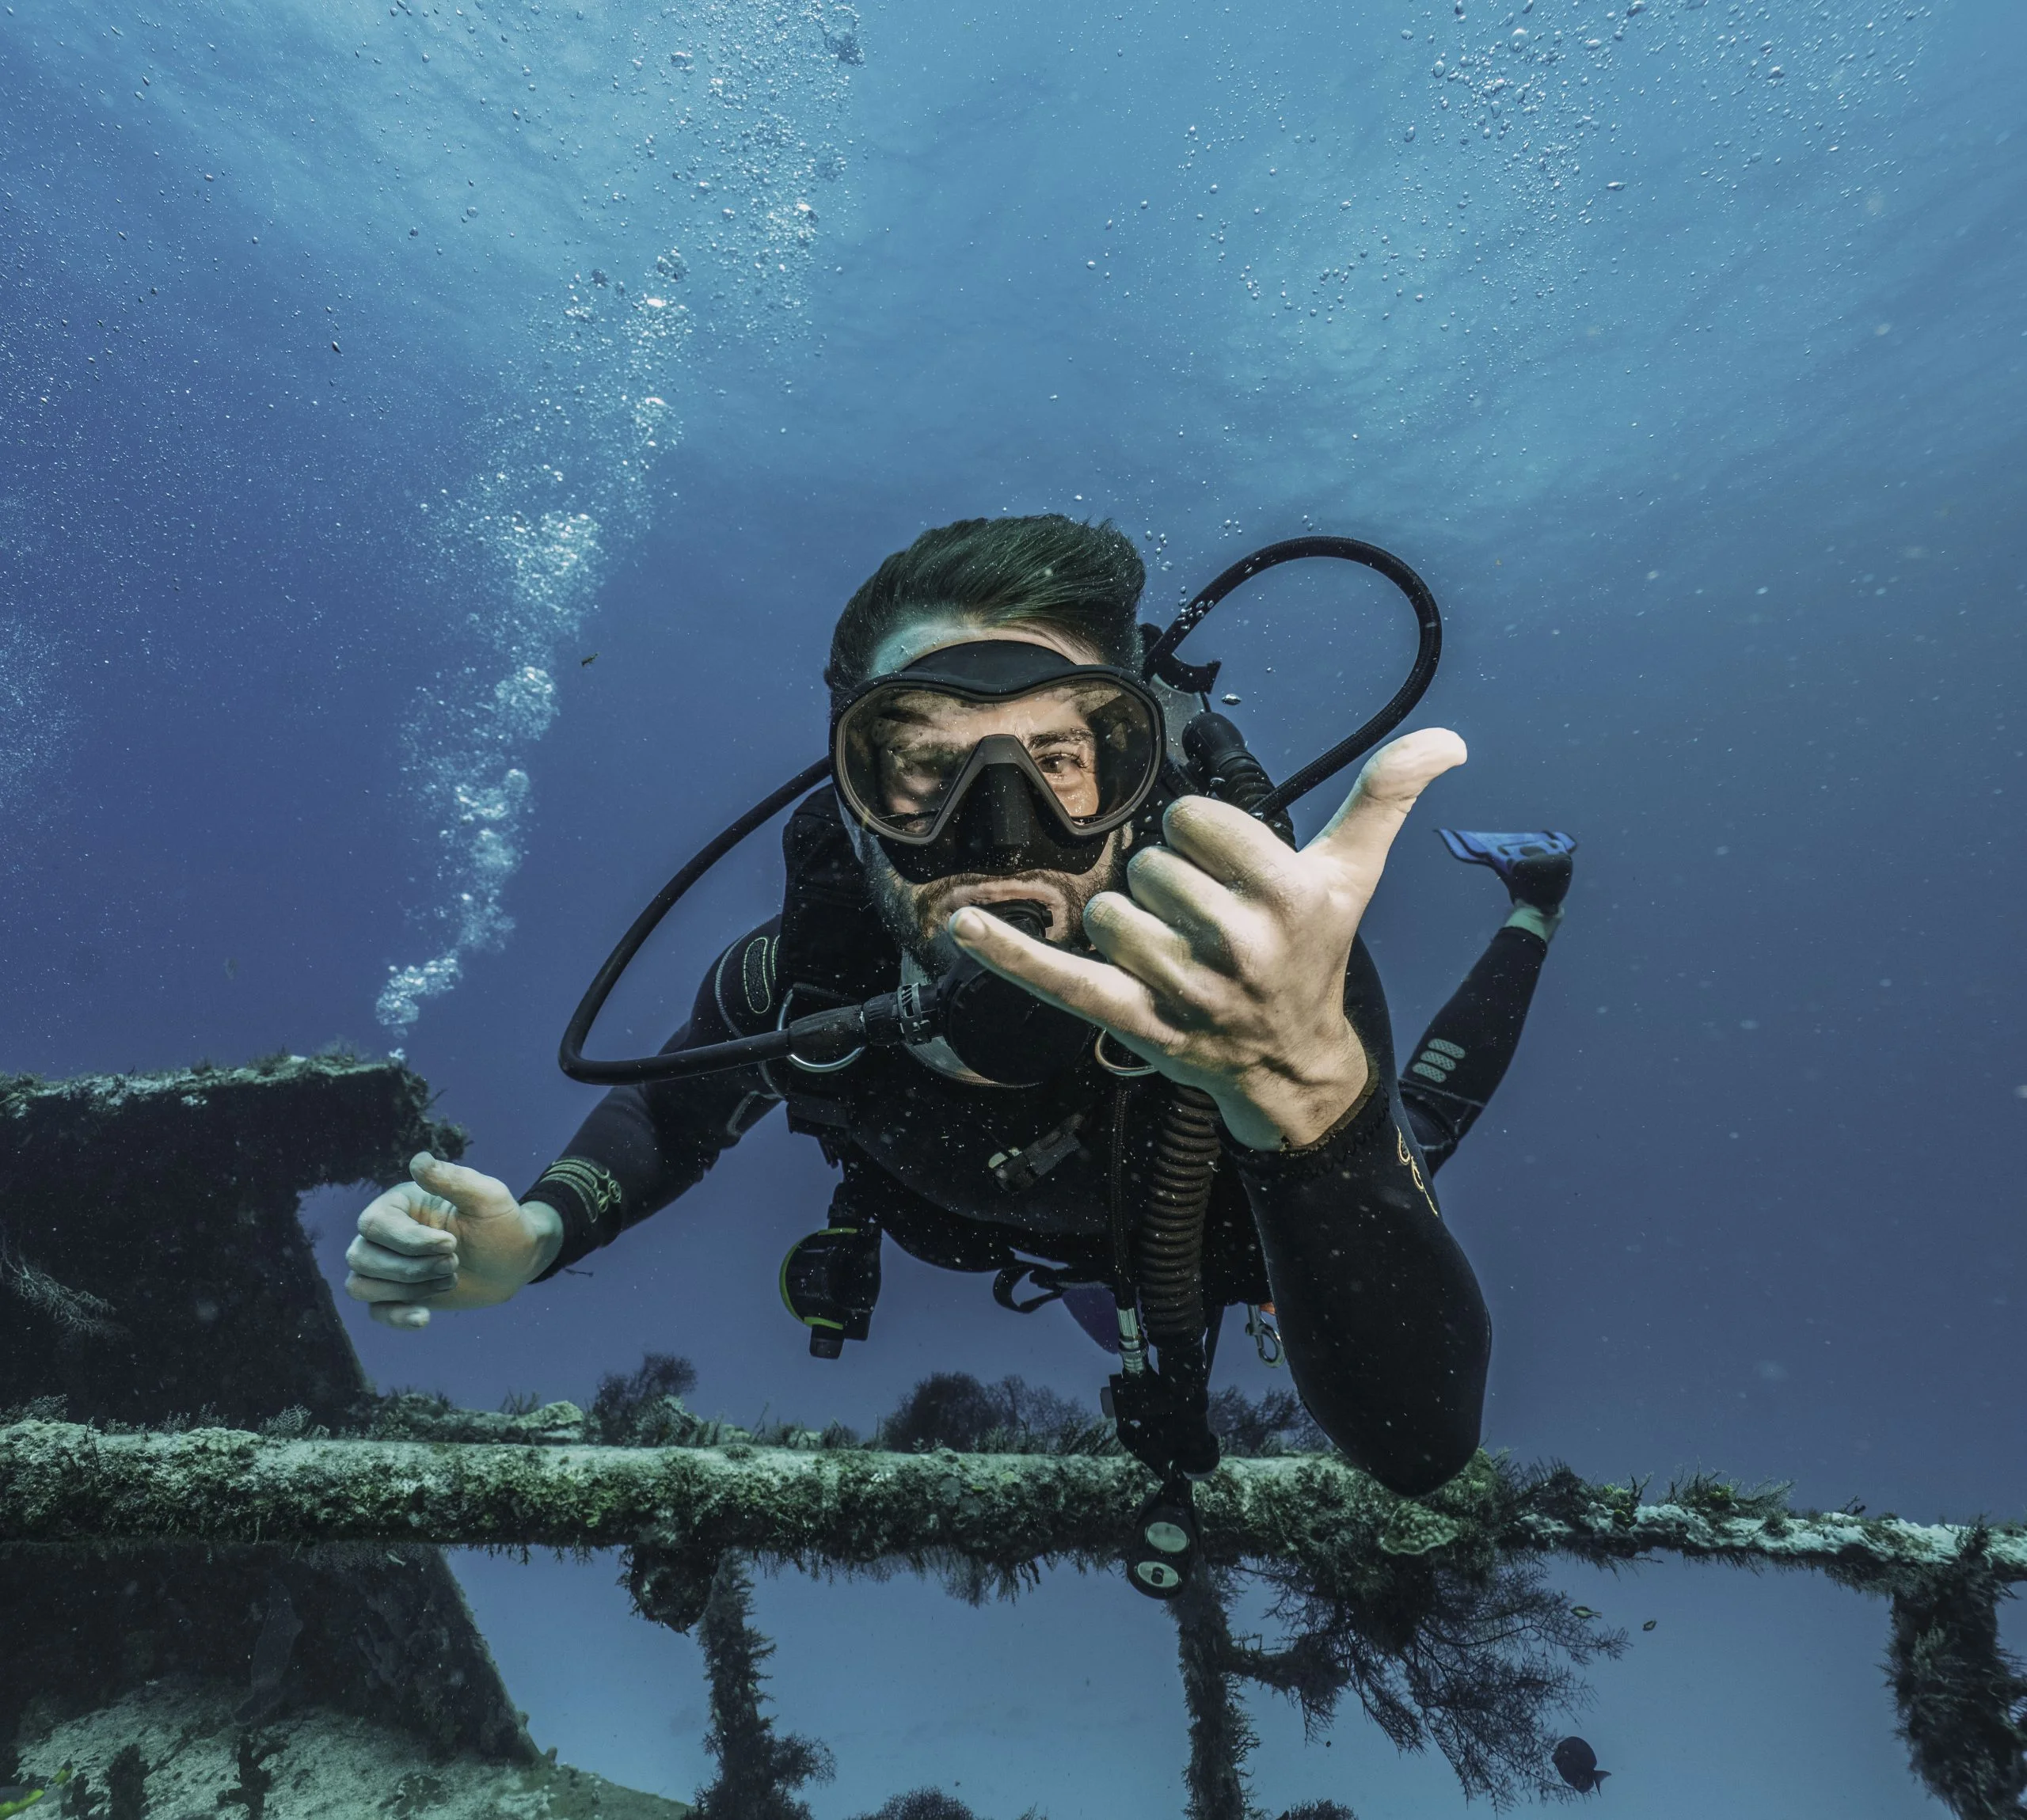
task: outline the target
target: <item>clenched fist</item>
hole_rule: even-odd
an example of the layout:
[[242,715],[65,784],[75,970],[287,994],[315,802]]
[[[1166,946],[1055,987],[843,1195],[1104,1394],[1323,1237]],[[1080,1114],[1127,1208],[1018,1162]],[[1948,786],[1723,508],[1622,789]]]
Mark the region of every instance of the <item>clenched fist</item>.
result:
[[549,1265],[560,1248],[563,1233],[559,1216],[544,1203],[519,1203],[500,1180],[423,1152],[411,1160],[412,1181],[397,1185],[375,1199],[359,1215],[358,1234],[347,1250],[347,1294],[370,1304],[371,1318],[393,1327],[417,1329],[428,1324],[432,1309],[480,1307],[505,1301]]

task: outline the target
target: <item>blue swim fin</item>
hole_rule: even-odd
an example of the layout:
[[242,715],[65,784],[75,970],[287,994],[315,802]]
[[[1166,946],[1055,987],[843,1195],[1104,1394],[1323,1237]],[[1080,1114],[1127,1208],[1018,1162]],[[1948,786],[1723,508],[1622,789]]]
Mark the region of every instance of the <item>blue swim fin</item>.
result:
[[1546,911],[1557,909],[1567,893],[1573,872],[1573,853],[1578,844],[1574,836],[1558,831],[1484,832],[1440,828],[1436,830],[1454,857],[1462,862],[1486,865],[1499,876],[1513,900]]

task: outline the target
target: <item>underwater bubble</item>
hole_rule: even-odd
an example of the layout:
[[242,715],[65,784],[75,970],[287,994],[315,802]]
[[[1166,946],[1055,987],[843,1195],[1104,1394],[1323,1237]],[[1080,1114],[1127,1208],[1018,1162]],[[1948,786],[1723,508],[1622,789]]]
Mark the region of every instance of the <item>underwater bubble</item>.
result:
[[[428,820],[438,853],[431,916],[439,931],[420,961],[390,967],[376,1008],[384,1024],[405,1030],[426,1002],[458,983],[464,954],[497,944],[512,928],[504,895],[523,857],[521,834],[533,796],[521,749],[543,735],[559,709],[553,671],[590,647],[582,634],[614,557],[647,522],[651,470],[678,432],[666,402],[695,319],[671,292],[699,257],[713,266],[708,297],[722,333],[779,344],[774,323],[804,306],[805,266],[819,230],[811,190],[846,168],[835,131],[850,92],[842,66],[863,62],[850,8],[829,5],[821,30],[824,55],[783,34],[770,11],[707,7],[689,20],[697,44],[664,51],[674,74],[705,63],[716,69],[709,101],[760,126],[732,135],[649,116],[636,123],[682,187],[667,199],[745,196],[751,207],[728,207],[686,256],[667,239],[671,223],[642,221],[640,237],[614,243],[603,265],[563,287],[543,350],[558,375],[542,397],[502,405],[488,461],[429,513],[434,591],[451,600],[477,648],[419,697],[405,730],[404,777]],[[635,308],[606,313],[592,306],[593,289],[625,299],[630,281]],[[599,185],[622,201],[623,184]]]

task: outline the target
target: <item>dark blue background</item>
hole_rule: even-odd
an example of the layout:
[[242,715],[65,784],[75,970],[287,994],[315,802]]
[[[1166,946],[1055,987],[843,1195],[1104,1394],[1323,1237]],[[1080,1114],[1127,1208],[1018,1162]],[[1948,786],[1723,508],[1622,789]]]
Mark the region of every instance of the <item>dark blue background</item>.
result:
[[[1161,608],[1251,545],[1314,524],[1399,549],[1444,602],[1449,655],[1423,712],[1473,747],[1410,825],[1367,925],[1405,1038],[1446,994],[1504,906],[1428,830],[1554,824],[1583,838],[1578,881],[1517,1068],[1442,1186],[1498,1322],[1489,1442],[1607,1478],[1702,1465],[1924,1518],[2017,1511],[2020,1325],[2021,624],[2027,580],[2018,9],[1972,0],[1881,13],[1546,1],[1523,15],[1392,9],[866,9],[857,66],[824,49],[847,21],[767,8],[168,8],[151,21],[49,2],[1,20],[0,700],[0,1066],[53,1073],[397,1042],[474,1134],[473,1162],[523,1185],[589,1103],[553,1070],[561,1024],[613,935],[683,855],[818,750],[828,626],[850,587],[922,526],[982,511],[1109,515],[1143,542]],[[828,1194],[821,1161],[768,1127],[678,1208],[515,1305],[402,1336],[348,1317],[370,1373],[489,1407],[511,1389],[578,1398],[652,1347],[692,1356],[706,1409],[868,1423],[927,1370],[1015,1370],[1088,1400],[1104,1365],[1064,1318],[1001,1317],[977,1285],[893,1260],[871,1344],[820,1365],[775,1300],[774,1265]],[[782,1718],[837,1749],[824,1820],[934,1780],[994,1814],[1175,1812],[1183,1727],[1166,1621],[1116,1582],[1063,1575],[1018,1605],[972,1613],[929,1586],[763,1583]],[[1571,1589],[1637,1636],[1584,1719],[1626,1814],[1919,1813],[1877,1667],[1885,1613],[1827,1586],[1666,1568]],[[628,1617],[612,1568],[468,1560],[467,1583],[538,1738],[624,1780],[686,1794],[705,1769],[694,1648]],[[1385,594],[1304,575],[1240,596],[1201,634],[1270,759],[1299,762],[1390,688],[1407,643]],[[497,899],[517,925],[403,1035],[374,1020],[387,971],[447,951],[472,870],[442,779],[489,784],[511,764],[532,779]],[[1322,1747],[1263,1704],[1262,1804],[1333,1794],[1372,1818],[1458,1807],[1440,1764],[1401,1761],[1355,1716]],[[777,901],[770,838],[722,871],[645,964],[600,1040],[659,1041],[717,947]],[[595,519],[599,556],[561,580],[527,558],[552,509]],[[539,743],[491,708],[497,681],[529,666],[553,678],[557,718]],[[333,1282],[360,1193],[331,1191],[310,1209]],[[1533,70],[1546,98],[1484,118],[1483,82]],[[1404,251],[1402,296],[1368,275]]]

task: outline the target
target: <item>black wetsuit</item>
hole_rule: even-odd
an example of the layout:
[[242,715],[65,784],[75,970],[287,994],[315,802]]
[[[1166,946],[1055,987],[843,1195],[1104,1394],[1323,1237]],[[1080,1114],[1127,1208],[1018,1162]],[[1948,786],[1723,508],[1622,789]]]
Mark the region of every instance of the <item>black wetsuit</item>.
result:
[[[1320,1426],[1348,1457],[1397,1491],[1426,1491],[1453,1476],[1476,1449],[1489,1347],[1489,1321],[1467,1260],[1441,1219],[1428,1184],[1505,1072],[1546,947],[1531,932],[1503,927],[1397,1079],[1386,1001],[1363,942],[1356,945],[1345,979],[1345,1009],[1371,1062],[1372,1086],[1334,1129],[1304,1150],[1265,1153],[1227,1142],[1207,1218],[1204,1305],[1273,1301],[1295,1383]],[[788,1102],[793,1127],[816,1134],[845,1174],[840,1192],[877,1213],[884,1231],[910,1252],[949,1268],[994,1271],[1021,1254],[1105,1278],[1112,1195],[1145,1195],[1143,1166],[1162,1103],[1159,1080],[1120,1081],[1089,1060],[1044,1085],[1019,1089],[954,1081],[899,1050],[873,1051],[834,1074],[810,1075],[787,1065],[613,1090],[588,1116],[561,1158],[525,1195],[555,1207],[565,1233],[552,1275],[683,1194],[777,1103]],[[734,943],[709,971],[671,1051],[775,1028],[788,988],[778,921]],[[884,954],[866,954],[852,991],[890,989],[899,976],[899,953],[883,936]]]

